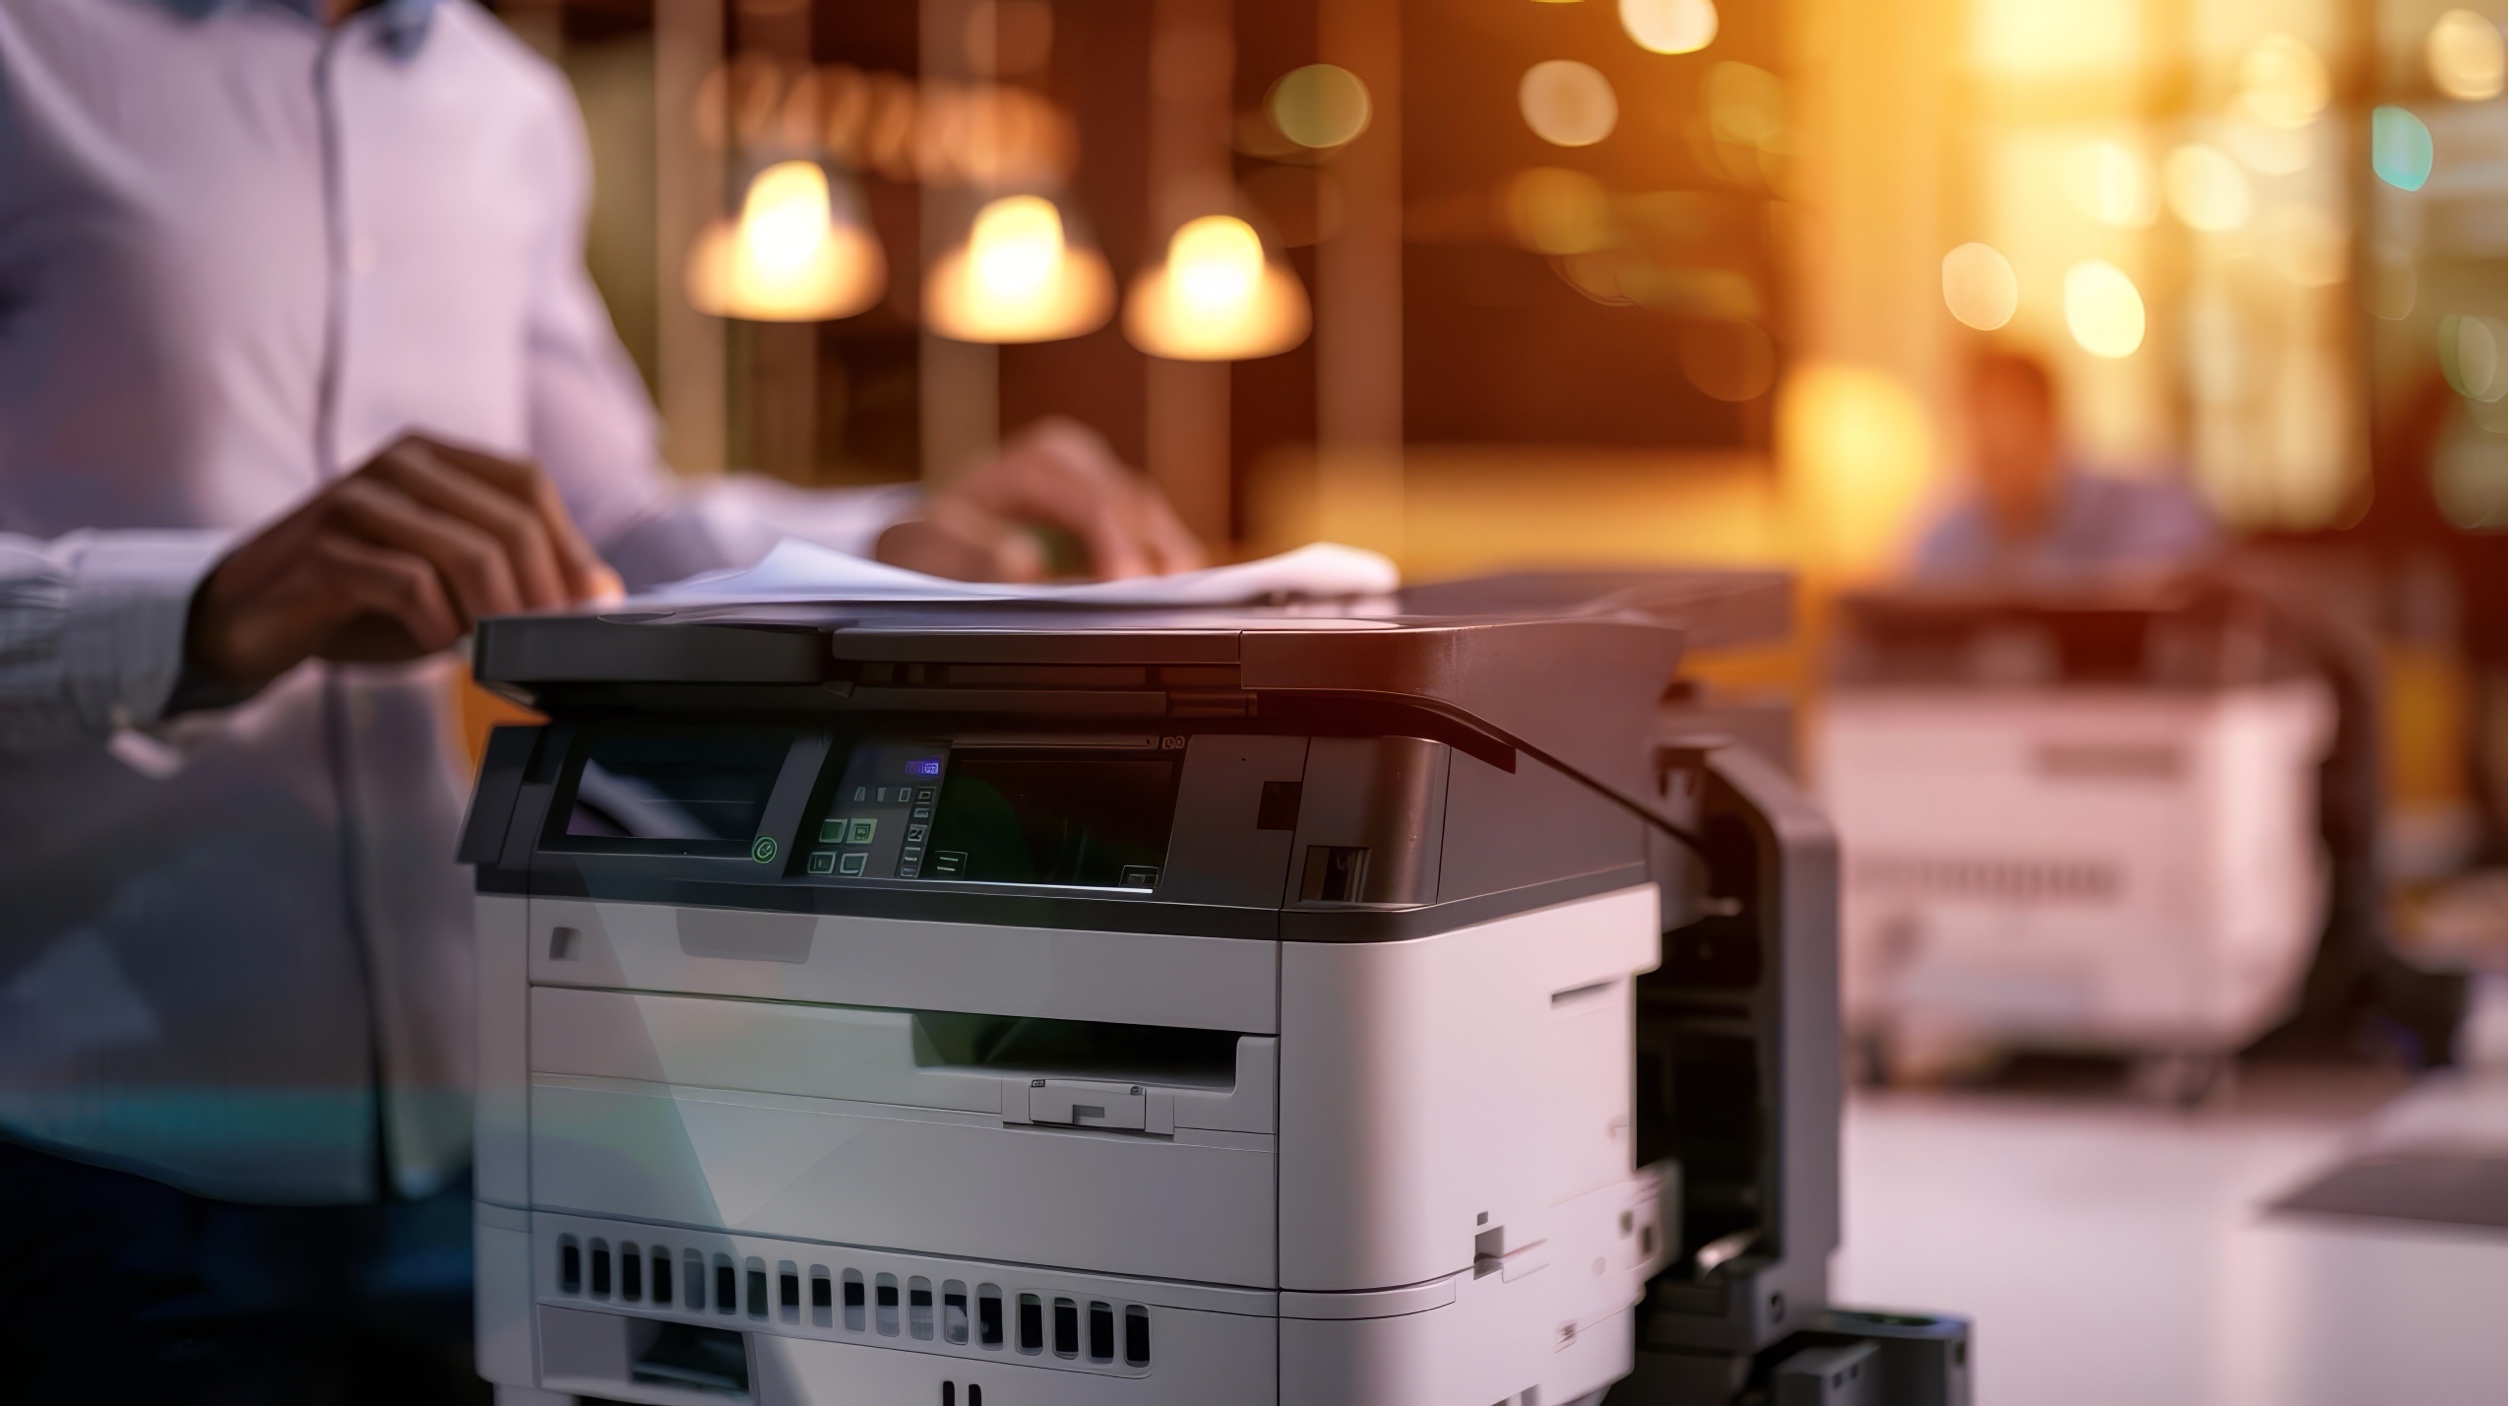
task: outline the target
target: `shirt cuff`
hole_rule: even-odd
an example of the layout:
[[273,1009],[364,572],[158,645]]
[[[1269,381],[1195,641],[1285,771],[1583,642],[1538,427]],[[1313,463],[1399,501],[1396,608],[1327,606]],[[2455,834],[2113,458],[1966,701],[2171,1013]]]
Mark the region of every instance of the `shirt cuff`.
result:
[[64,543],[72,551],[62,641],[65,691],[74,710],[111,728],[147,726],[163,716],[184,669],[190,607],[198,586],[231,545],[230,534],[214,531],[76,533]]

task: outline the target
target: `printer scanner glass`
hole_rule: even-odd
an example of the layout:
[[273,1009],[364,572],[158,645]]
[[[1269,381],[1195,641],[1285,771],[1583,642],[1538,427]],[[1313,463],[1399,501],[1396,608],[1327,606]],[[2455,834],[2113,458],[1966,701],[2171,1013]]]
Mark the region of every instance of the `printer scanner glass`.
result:
[[951,752],[922,877],[981,881],[1145,889],[1155,888],[1171,830],[1180,762],[1176,758],[956,749]]
[[792,735],[784,730],[745,727],[597,732],[587,742],[563,833],[577,842],[625,841],[637,849],[653,844],[682,852],[745,851],[754,836],[791,745]]

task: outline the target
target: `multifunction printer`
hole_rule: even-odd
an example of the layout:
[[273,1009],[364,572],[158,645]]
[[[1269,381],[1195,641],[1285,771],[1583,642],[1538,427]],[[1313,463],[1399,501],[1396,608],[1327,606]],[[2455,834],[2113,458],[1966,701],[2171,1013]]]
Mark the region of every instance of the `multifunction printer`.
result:
[[1086,1403],[1535,1406],[1622,1397],[1700,1402],[1894,1381],[1892,1400],[1962,1400],[1967,1342],[1958,1320],[1844,1314],[1826,1304],[1826,1260],[1836,1241],[1837,1072],[1833,856],[1825,830],[1771,766],[1712,737],[1666,735],[1657,711],[1685,641],[1782,628],[1782,578],[1679,575],[1489,578],[1361,601],[1159,611],[1029,603],[715,604],[488,620],[476,636],[476,675],[549,719],[493,733],[460,852],[478,871],[480,1034],[476,1198],[480,1370],[502,1388],[640,1402],[1044,1406]]

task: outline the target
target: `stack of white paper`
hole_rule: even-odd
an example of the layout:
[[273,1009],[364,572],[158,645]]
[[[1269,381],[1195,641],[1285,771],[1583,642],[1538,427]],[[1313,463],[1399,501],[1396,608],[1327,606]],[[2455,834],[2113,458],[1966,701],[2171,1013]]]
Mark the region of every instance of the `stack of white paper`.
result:
[[755,566],[741,571],[709,573],[659,588],[639,599],[659,603],[785,602],[1034,600],[1120,606],[1217,606],[1286,598],[1323,599],[1386,594],[1399,588],[1401,576],[1393,562],[1379,553],[1332,543],[1317,543],[1262,560],[1172,575],[1067,584],[1028,584],[965,582],[911,572],[788,537]]

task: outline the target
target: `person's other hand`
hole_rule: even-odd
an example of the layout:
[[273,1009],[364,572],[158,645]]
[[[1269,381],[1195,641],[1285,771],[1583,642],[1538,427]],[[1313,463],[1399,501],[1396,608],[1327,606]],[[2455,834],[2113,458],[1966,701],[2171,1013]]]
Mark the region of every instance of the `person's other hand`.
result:
[[1093,573],[1104,580],[1168,574],[1204,565],[1202,549],[1152,484],[1122,465],[1099,434],[1069,419],[1054,416],[1034,424],[1010,442],[1001,453],[931,499],[919,515],[889,527],[874,549],[878,561],[934,575],[965,580],[1036,581],[1046,577],[1052,563],[1035,526],[1068,532],[1084,547]]
[[417,436],[406,436],[229,553],[195,592],[186,639],[190,666],[237,692],[251,692],[308,657],[370,662],[412,659],[447,648],[482,617],[619,597],[620,583],[574,526],[555,489],[536,467]]

